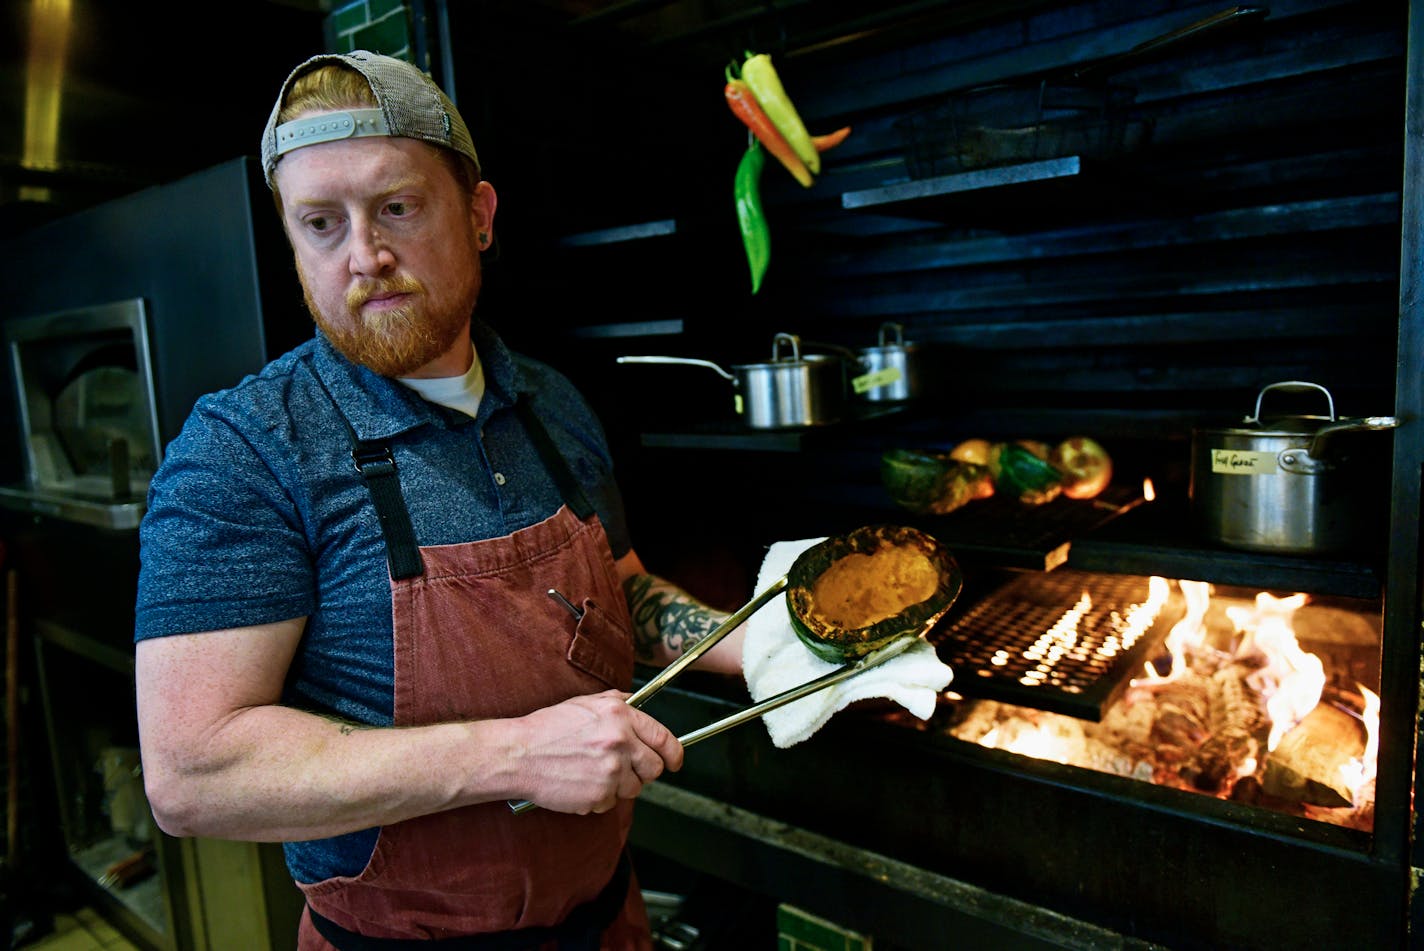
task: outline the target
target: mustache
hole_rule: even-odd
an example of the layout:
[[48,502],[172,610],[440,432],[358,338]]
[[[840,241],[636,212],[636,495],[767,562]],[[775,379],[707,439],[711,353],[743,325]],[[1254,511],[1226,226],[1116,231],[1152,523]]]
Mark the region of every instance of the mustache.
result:
[[398,275],[391,277],[367,282],[350,287],[345,294],[345,302],[350,312],[356,313],[362,305],[375,296],[394,293],[419,294],[424,292],[424,286],[419,280],[408,275]]

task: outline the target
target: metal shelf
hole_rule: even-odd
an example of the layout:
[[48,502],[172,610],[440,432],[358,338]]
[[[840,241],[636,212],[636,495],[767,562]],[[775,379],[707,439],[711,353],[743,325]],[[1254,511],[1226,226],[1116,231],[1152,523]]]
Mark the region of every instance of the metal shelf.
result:
[[1009,186],[1043,184],[1079,176],[1083,170],[1083,160],[1076,155],[1002,166],[901,182],[842,194],[841,205],[848,210],[872,209],[882,212],[893,209],[896,214],[907,215],[911,213],[911,206],[930,200],[964,193]]
[[890,405],[882,408],[857,407],[846,419],[818,426],[769,430],[753,429],[736,421],[705,423],[671,431],[644,432],[640,438],[641,444],[648,448],[774,452],[794,453],[834,439],[841,434],[910,411],[910,405]]
[[569,248],[606,245],[673,235],[678,231],[676,219],[664,219],[644,223],[607,228],[567,235],[559,241],[560,246]]

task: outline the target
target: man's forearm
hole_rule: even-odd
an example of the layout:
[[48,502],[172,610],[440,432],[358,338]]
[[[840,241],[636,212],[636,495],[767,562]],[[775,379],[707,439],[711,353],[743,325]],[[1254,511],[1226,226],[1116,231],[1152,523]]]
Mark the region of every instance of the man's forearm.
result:
[[[623,582],[634,626],[635,648],[639,659],[647,663],[663,665],[676,659],[715,630],[729,615],[704,604],[674,584],[650,574],[636,574]],[[741,630],[729,635],[693,665],[702,669],[733,673],[741,670],[740,653]]]
[[372,728],[336,721],[282,706],[255,707],[237,713],[210,736],[200,755],[148,757],[144,767],[159,824],[174,834],[279,841],[321,837],[392,822],[469,803],[501,797],[513,779],[501,769],[509,721],[447,724],[414,728]]

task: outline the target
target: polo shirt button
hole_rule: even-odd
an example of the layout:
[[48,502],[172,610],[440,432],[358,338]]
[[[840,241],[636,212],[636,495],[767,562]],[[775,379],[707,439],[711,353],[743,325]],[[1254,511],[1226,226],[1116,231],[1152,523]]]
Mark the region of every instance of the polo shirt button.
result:
[[504,485],[506,482],[506,478],[503,474],[499,472],[495,472],[493,478],[497,485]]

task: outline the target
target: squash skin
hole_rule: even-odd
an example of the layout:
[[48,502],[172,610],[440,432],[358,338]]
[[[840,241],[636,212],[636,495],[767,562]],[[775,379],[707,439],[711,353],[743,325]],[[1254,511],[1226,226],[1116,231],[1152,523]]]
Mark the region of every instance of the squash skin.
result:
[[[905,526],[876,525],[859,528],[847,534],[827,539],[802,552],[789,570],[786,598],[791,624],[798,638],[818,657],[832,663],[852,662],[902,636],[918,636],[928,631],[949,610],[963,587],[963,576],[953,556],[934,537]],[[931,597],[898,611],[895,615],[865,626],[851,629],[834,626],[817,614],[813,593],[817,580],[839,560],[851,554],[867,555],[888,547],[909,548],[924,555],[933,568],[937,579]]]
[[993,473],[996,491],[1027,505],[1039,505],[1054,500],[1062,492],[1064,480],[1062,473],[1031,448],[1018,443],[1000,443],[992,449],[990,466]]
[[891,449],[882,454],[880,468],[881,480],[891,500],[904,509],[919,514],[947,514],[977,499],[989,497],[994,491],[993,477],[987,466],[955,459],[949,454],[929,450]]

